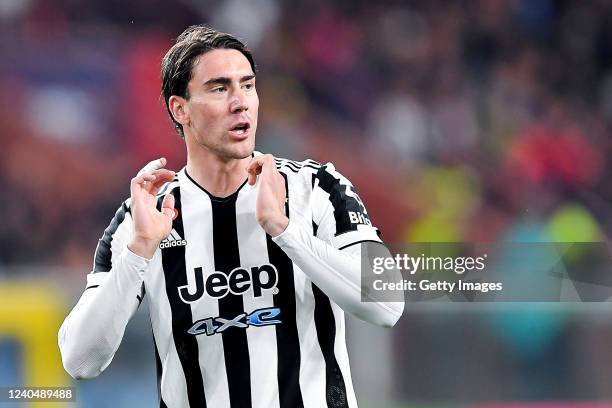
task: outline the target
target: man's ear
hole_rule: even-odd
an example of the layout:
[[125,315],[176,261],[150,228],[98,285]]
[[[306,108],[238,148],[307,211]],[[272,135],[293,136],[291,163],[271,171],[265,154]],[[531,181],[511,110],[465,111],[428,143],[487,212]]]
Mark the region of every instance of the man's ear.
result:
[[190,123],[189,109],[187,105],[187,100],[179,96],[173,95],[169,98],[168,103],[169,109],[173,116],[175,120],[185,127]]

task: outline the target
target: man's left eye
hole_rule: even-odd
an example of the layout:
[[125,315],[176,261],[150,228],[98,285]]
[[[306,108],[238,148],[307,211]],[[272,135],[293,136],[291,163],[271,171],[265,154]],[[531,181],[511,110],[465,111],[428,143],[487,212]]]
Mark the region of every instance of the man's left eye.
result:
[[246,83],[248,84],[244,84],[243,87],[244,89],[249,90],[253,88],[254,86],[254,84],[250,83]]

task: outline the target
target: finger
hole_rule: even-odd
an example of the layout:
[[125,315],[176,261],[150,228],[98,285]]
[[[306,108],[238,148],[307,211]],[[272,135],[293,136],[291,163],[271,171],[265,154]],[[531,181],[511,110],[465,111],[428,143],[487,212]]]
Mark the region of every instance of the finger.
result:
[[262,168],[260,167],[256,167],[256,168],[248,172],[248,181],[250,185],[254,185],[256,181],[258,175],[261,174],[262,170]]
[[156,181],[160,182],[164,182],[173,180],[175,176],[175,172],[170,170],[163,169],[157,170],[153,173],[143,173],[135,177],[131,180],[137,183],[137,184],[141,184],[145,181],[150,182]]
[[153,173],[156,177],[155,183],[153,185],[156,189],[160,188],[164,184],[173,180],[175,176],[175,172],[170,170],[164,169],[161,169],[157,170]]
[[155,180],[156,176],[152,174],[142,174],[138,176],[133,178],[131,184],[134,185],[138,185],[142,186],[145,182],[152,182]]
[[133,199],[145,192],[148,194],[151,194],[150,190],[153,186],[154,181],[155,183],[156,176],[152,174],[142,174],[142,175],[135,177],[131,180],[130,187],[130,193]]
[[175,176],[175,172],[170,170],[164,169],[155,170],[153,173],[143,173],[134,178],[133,181],[136,185],[141,187],[151,194],[155,194],[160,187],[164,184],[173,180]]
[[276,166],[274,162],[274,158],[271,154],[267,154],[262,156],[257,156],[260,158],[261,166],[261,173],[263,173],[268,174],[273,172],[276,170]]
[[257,179],[257,177],[261,172],[261,166],[260,168],[256,161],[254,166],[250,166],[247,170],[248,174],[248,181],[250,185],[254,185]]
[[138,176],[131,179],[130,184],[130,191],[132,198],[135,198],[136,194],[141,192],[144,188],[143,183],[145,182],[145,178],[142,176]]
[[248,171],[248,173],[253,175],[256,176],[262,173],[262,167],[255,167],[255,168]]
[[262,167],[264,162],[261,156],[253,157],[247,168],[247,172],[251,173],[257,169]]
[[174,217],[174,213],[175,199],[173,195],[171,194],[166,194],[162,202],[162,207],[161,212],[172,220]]
[[174,178],[176,174],[173,170],[163,169],[157,169],[159,170],[155,170],[152,174],[153,174],[159,178],[167,179],[171,179],[170,180]]
[[162,168],[165,167],[165,166],[167,162],[165,158],[161,156],[161,158],[151,161],[140,170],[137,175],[139,175],[145,173],[150,173],[154,172],[154,171]]
[[257,156],[252,159],[248,167],[247,166],[248,180],[249,185],[253,185],[256,183],[257,175],[261,174],[263,162],[261,156]]

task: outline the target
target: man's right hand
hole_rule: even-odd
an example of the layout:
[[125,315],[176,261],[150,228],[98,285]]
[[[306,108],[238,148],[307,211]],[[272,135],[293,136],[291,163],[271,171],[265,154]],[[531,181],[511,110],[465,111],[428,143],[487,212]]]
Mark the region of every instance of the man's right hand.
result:
[[160,242],[169,235],[172,227],[172,220],[174,216],[174,195],[168,194],[164,197],[161,211],[156,209],[157,199],[156,194],[162,185],[173,180],[175,172],[164,168],[166,161],[164,157],[149,163],[132,179],[130,187],[131,195],[131,212],[133,223],[132,238],[128,245],[129,250],[136,254],[147,259],[152,258]]

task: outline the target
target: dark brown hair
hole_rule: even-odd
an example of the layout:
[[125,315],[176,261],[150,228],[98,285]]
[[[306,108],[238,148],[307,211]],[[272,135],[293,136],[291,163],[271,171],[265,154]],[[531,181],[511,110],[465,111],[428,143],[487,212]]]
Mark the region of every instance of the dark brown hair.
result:
[[234,49],[242,53],[248,60],[254,73],[256,73],[256,65],[250,50],[238,39],[232,35],[215,30],[205,25],[194,25],[189,27],[176,39],[176,43],[171,47],[164,57],[161,64],[162,92],[168,112],[176,130],[183,139],[184,134],[182,125],[176,121],[169,108],[169,100],[172,95],[180,96],[189,100],[188,84],[192,77],[192,70],[199,57],[209,51],[216,49]]

